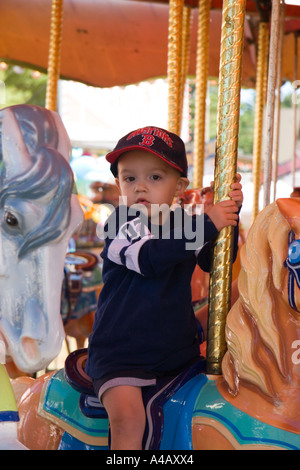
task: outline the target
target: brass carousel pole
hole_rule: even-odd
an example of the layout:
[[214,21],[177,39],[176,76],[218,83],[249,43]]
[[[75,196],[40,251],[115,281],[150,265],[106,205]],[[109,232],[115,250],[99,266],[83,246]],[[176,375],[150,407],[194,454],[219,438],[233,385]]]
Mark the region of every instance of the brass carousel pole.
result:
[[184,6],[183,9],[183,13],[182,36],[182,49],[181,54],[182,52],[181,73],[181,82],[180,94],[181,92],[180,100],[179,123],[181,129],[183,114],[184,97],[186,80],[188,73],[189,66],[190,46],[190,39],[192,20],[191,12],[191,8]]
[[295,47],[294,60],[294,84],[295,90],[293,94],[293,125],[294,123],[293,132],[294,130],[293,137],[293,147],[292,170],[292,186],[294,190],[295,184],[296,162],[296,150],[298,133],[297,116],[297,110],[298,106],[297,101],[297,94],[298,72],[298,41],[299,33],[298,31],[294,33],[294,43]]
[[259,25],[258,38],[257,70],[256,77],[256,92],[254,137],[253,148],[253,199],[252,224],[259,211],[259,194],[261,183],[262,139],[263,133],[263,123],[265,99],[265,95],[267,79],[268,50],[269,46],[269,22],[264,19]]
[[274,184],[273,193],[273,200],[276,201],[276,186],[278,174],[279,143],[280,121],[280,117],[281,103],[280,96],[282,77],[282,61],[283,41],[284,37],[285,17],[285,4],[281,2],[280,9],[280,21],[279,36],[278,40],[279,44],[278,52],[277,67],[277,89],[275,115],[275,122],[274,127],[275,133],[274,138],[273,161],[273,180]]
[[198,28],[197,45],[196,78],[196,91],[195,114],[194,154],[194,162],[193,185],[196,189],[203,186],[204,161],[205,157],[205,140],[206,106],[207,85],[208,73],[208,61],[209,39],[210,0],[199,0]]
[[[238,140],[242,59],[246,0],[223,0],[221,47],[218,104],[217,131],[215,166],[215,180],[214,203],[229,198],[230,187],[235,178],[236,172]],[[226,317],[230,307],[232,270],[232,243],[233,227],[226,227],[219,234],[213,248],[212,267],[210,277],[209,312],[208,321],[207,356],[207,374],[221,374],[221,362],[226,351],[225,330]]]
[[169,9],[169,25],[168,48],[168,129],[176,134],[180,134],[181,100],[181,95],[182,59],[182,36],[183,14],[184,0],[170,0]]
[[50,42],[48,60],[48,75],[46,95],[46,103],[45,107],[51,110],[56,111],[57,107],[57,88],[60,72],[60,57],[62,34],[63,10],[63,0],[52,0],[51,18],[50,35]]
[[264,207],[270,203],[270,188],[272,176],[272,160],[273,144],[274,122],[274,115],[275,93],[277,69],[278,46],[280,10],[280,0],[273,0],[272,3],[271,28],[270,49],[269,57],[268,78],[267,101],[266,124],[266,145],[264,155]]

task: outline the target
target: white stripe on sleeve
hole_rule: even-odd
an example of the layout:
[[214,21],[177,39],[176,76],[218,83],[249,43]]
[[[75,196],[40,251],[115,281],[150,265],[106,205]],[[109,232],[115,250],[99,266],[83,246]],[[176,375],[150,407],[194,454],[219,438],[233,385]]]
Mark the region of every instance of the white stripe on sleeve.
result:
[[140,240],[128,247],[125,253],[126,261],[126,267],[131,270],[135,271],[139,274],[142,274],[140,270],[138,259],[140,251],[145,242],[150,241],[148,240],[152,237],[148,237]]

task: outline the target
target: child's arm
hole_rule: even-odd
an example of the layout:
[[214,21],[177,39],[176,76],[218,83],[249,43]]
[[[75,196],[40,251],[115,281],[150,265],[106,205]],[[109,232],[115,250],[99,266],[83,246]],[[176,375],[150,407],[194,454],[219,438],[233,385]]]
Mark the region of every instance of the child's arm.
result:
[[[178,218],[174,228],[169,231],[163,238],[158,238],[151,234],[141,218],[138,217],[129,219],[125,224],[118,224],[118,208],[115,217],[116,235],[113,235],[105,240],[105,246],[101,256],[117,264],[122,265],[128,269],[134,271],[147,277],[156,277],[162,275],[166,270],[175,265],[190,257],[195,258],[199,249],[208,241],[213,239],[217,236],[218,232],[214,224],[206,214],[194,216],[188,216],[182,209],[178,209],[182,215]],[[184,216],[191,222],[186,227],[183,223]],[[105,233],[109,232],[106,227]],[[205,229],[203,234],[203,225]]]
[[232,200],[226,200],[220,202],[205,209],[206,214],[208,215],[216,227],[218,231],[227,226],[231,225],[236,226],[239,218],[237,213],[238,211],[238,207],[236,203]]
[[[232,191],[229,194],[232,200],[226,200],[211,206],[206,205],[205,211],[215,225],[218,230],[219,230],[229,225],[234,225],[234,238],[233,261],[234,261],[237,255],[238,247],[238,235],[239,237],[238,223],[239,219],[238,214],[243,202],[243,195],[241,182],[241,174],[236,174],[236,181],[231,186]],[[210,269],[211,253],[211,244],[207,243],[200,252],[198,256],[197,261],[202,270],[208,273]]]
[[[234,226],[234,237],[233,258],[233,262],[237,256],[238,246],[238,238],[239,234],[238,225],[239,218],[238,214],[242,205],[243,199],[242,186],[240,183],[241,177],[238,173],[236,177],[236,182],[231,185],[232,190],[229,194],[232,199],[223,201],[211,206],[206,207],[205,211],[218,230],[230,225]],[[206,272],[210,272],[211,252],[211,243],[206,243],[197,257],[197,261],[202,270]]]
[[[203,214],[200,216],[192,216],[193,224],[192,233],[197,240],[196,234],[204,228],[204,237],[199,237],[201,241],[190,239],[183,226],[177,226],[169,232],[169,237],[161,239],[155,238],[146,230],[139,230],[144,227],[143,220],[138,217],[126,223],[118,228],[116,237],[107,243],[105,250],[107,257],[112,261],[138,273],[148,277],[156,277],[162,275],[166,270],[182,261],[190,256],[195,256],[207,241],[214,239],[217,235],[220,229],[228,225],[237,225],[238,217],[237,213],[238,209],[237,204],[231,200],[221,202],[209,208],[209,214]],[[187,246],[192,244],[194,249],[188,249]]]

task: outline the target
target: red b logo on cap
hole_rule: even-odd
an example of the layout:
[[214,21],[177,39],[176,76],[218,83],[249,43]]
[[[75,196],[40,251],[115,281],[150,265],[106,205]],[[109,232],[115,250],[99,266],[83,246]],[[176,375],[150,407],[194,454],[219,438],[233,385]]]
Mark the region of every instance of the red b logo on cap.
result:
[[141,141],[140,145],[149,146],[153,145],[155,138],[153,135],[144,135],[143,138],[142,143]]

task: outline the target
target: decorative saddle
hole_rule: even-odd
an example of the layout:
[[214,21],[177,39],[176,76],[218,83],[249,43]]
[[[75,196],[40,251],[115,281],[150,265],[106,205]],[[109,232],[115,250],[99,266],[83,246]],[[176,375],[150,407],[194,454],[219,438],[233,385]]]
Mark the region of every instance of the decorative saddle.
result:
[[[84,370],[87,354],[86,348],[71,353],[67,358],[65,364],[65,369],[57,373],[57,378],[55,374],[45,393],[44,411],[53,415],[63,423],[63,428],[68,433],[63,436],[61,449],[76,445],[79,449],[79,441],[83,441],[85,448],[109,449],[109,427],[107,413],[94,393],[91,379],[87,375]],[[158,450],[162,439],[164,418],[163,406],[184,384],[197,375],[205,371],[205,361],[204,359],[189,368],[178,376],[161,378],[155,386],[143,388],[143,398],[145,406],[147,422],[143,442],[143,449],[148,450]],[[73,416],[68,416],[68,407],[64,401],[59,403],[57,399],[57,387],[64,389],[59,392],[60,396],[66,396],[65,388],[71,394],[68,400],[74,401],[71,406]],[[78,401],[76,406],[74,400]]]

